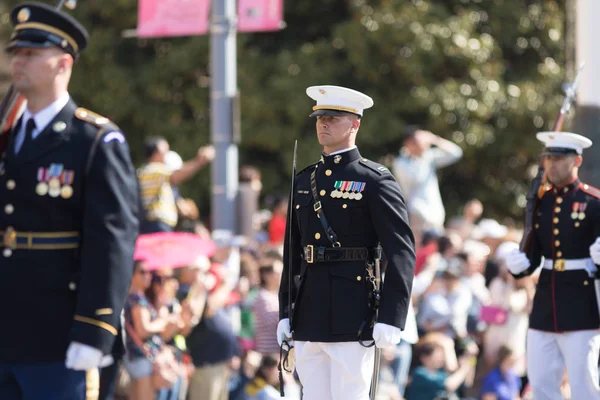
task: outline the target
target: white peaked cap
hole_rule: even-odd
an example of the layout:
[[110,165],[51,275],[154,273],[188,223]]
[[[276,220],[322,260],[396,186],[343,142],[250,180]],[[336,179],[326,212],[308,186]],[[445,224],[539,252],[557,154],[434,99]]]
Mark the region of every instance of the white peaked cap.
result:
[[355,90],[338,86],[325,85],[321,86],[312,86],[306,89],[306,94],[318,103],[313,108],[313,112],[310,116],[330,115],[335,116],[350,113],[362,116],[364,109],[372,107],[374,103],[371,97]]
[[582,154],[583,149],[590,147],[593,144],[591,140],[581,135],[568,132],[541,132],[536,135],[537,139],[545,144],[545,154]]

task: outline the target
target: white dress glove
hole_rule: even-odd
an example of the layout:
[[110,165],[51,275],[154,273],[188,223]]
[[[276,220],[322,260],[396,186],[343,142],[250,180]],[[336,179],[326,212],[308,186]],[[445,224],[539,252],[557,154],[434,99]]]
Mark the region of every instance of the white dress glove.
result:
[[290,320],[287,318],[283,318],[285,319],[280,320],[278,324],[277,331],[277,340],[280,347],[283,341],[283,340],[287,340],[292,338],[291,330],[290,325]]
[[521,273],[527,270],[531,266],[530,262],[525,253],[524,253],[516,249],[506,255],[505,259],[505,263],[508,269],[511,273],[516,275]]
[[382,323],[376,323],[373,330],[373,338],[377,347],[382,349],[394,347],[401,341],[402,331],[397,327]]
[[595,265],[596,264],[600,264],[600,237],[598,237],[594,243],[590,246],[590,255]]
[[93,347],[77,342],[71,342],[67,350],[65,364],[67,368],[75,370],[88,370],[100,367],[103,360],[103,355],[101,351]]

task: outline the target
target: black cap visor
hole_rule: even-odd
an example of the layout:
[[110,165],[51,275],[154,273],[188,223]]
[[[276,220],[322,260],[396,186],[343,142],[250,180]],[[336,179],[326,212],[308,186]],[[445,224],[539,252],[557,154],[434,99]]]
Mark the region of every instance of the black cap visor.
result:
[[48,32],[32,29],[20,31],[13,35],[13,39],[9,43],[6,49],[7,53],[16,48],[45,48],[56,47],[75,57],[76,51],[67,40],[57,35]]
[[543,155],[577,155],[579,154],[575,149],[560,147],[547,147],[542,154]]
[[328,116],[337,116],[354,115],[358,116],[360,119],[360,115],[349,112],[342,111],[336,110],[321,109],[315,111],[309,115],[309,117]]

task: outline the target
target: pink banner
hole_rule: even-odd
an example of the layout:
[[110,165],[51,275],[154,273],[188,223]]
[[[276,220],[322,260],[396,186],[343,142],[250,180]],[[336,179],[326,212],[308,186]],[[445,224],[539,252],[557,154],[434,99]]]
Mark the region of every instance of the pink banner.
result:
[[238,32],[274,31],[282,29],[283,21],[283,0],[238,0]]
[[144,38],[174,36],[186,36],[201,35],[208,32],[210,6],[211,0],[139,0],[138,19],[137,36]]

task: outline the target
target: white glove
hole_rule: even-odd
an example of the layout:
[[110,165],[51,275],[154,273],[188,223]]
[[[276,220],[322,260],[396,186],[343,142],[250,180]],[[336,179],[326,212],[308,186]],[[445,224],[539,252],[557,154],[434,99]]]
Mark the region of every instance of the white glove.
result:
[[398,328],[394,326],[389,325],[382,323],[376,323],[373,330],[373,338],[377,347],[382,349],[394,347],[400,342],[401,338],[402,331]]
[[101,362],[99,366],[99,368],[104,368],[109,366],[113,364],[114,363],[114,359],[112,355],[107,355],[102,357]]
[[506,255],[505,259],[505,263],[508,269],[511,273],[516,275],[521,273],[527,270],[530,266],[530,262],[525,253],[522,252],[515,248],[513,251]]
[[71,342],[67,350],[65,364],[67,368],[75,370],[88,370],[100,367],[103,360],[103,355],[101,351],[93,347],[77,342]]
[[598,237],[594,243],[590,246],[590,255],[595,265],[596,264],[600,264],[600,237]]
[[277,340],[280,346],[281,346],[283,340],[291,339],[292,335],[290,325],[290,320],[287,318],[283,318],[285,319],[280,320],[278,324],[277,331]]

